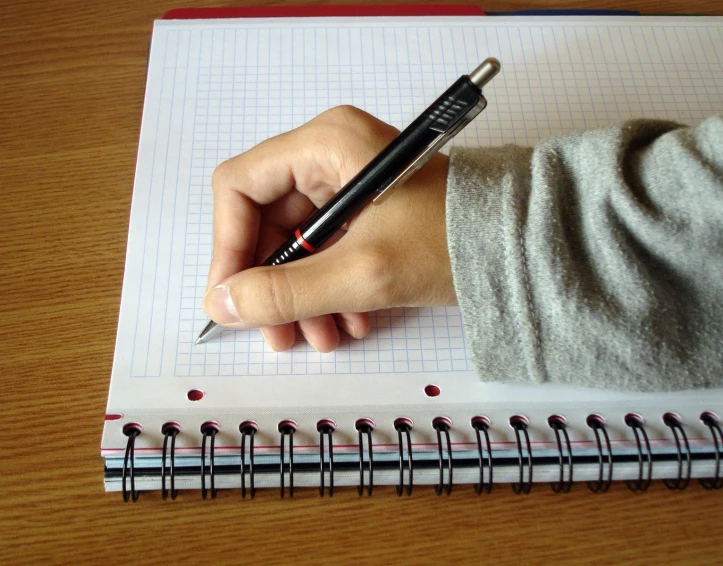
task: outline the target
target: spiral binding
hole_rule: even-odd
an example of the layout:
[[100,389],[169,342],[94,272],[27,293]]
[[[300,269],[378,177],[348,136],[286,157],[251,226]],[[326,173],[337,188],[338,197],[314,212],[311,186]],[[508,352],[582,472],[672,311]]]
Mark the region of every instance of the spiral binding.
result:
[[[476,416],[471,419],[471,424],[475,431],[477,443],[479,459],[479,483],[474,484],[475,492],[479,495],[483,492],[488,494],[492,491],[493,483],[493,472],[492,453],[489,432],[490,421],[487,417],[481,416]],[[484,462],[482,442],[480,433],[484,434],[487,457],[486,461],[488,470],[489,480],[485,483],[484,476]]]
[[[566,427],[566,422],[563,416],[557,415],[553,415],[548,418],[548,424],[555,432],[559,458],[559,478],[557,482],[551,482],[551,488],[556,493],[566,493],[570,491],[573,483],[573,468],[572,451],[569,436]],[[564,459],[561,435],[564,436],[567,455],[567,466],[569,470],[567,480],[564,479],[565,474]]]
[[[644,426],[644,420],[640,415],[632,413],[625,416],[624,423],[632,429],[635,437],[637,448],[639,471],[638,478],[633,481],[628,480],[625,482],[628,488],[632,491],[646,491],[650,486],[652,479],[652,457],[649,439]],[[642,449],[641,435],[645,444],[645,454]],[[647,470],[644,474],[644,456],[647,463]]]
[[368,472],[369,480],[367,486],[367,492],[371,497],[373,486],[373,453],[372,432],[375,427],[374,421],[367,418],[356,420],[355,427],[358,432],[360,478],[358,488],[358,495],[361,496],[364,490],[364,470],[363,447],[363,435],[366,435],[367,439],[368,467]]
[[402,434],[405,434],[407,447],[408,461],[408,483],[406,486],[406,494],[411,496],[413,485],[413,454],[410,433],[413,427],[413,422],[407,418],[399,418],[394,421],[394,427],[398,433],[399,465],[399,482],[396,487],[396,491],[398,496],[402,495],[404,487],[403,472],[403,453]]
[[215,486],[215,469],[214,465],[215,459],[214,451],[215,445],[215,437],[221,427],[215,422],[206,422],[201,427],[201,433],[203,434],[201,456],[201,474],[202,496],[203,500],[207,498],[206,478],[206,449],[207,439],[210,438],[209,460],[210,482],[210,488],[211,496],[214,500],[218,492]]
[[246,466],[245,462],[246,446],[246,439],[249,438],[249,475],[250,497],[254,498],[256,491],[254,484],[254,437],[259,428],[257,423],[253,421],[244,421],[239,426],[239,431],[242,435],[240,452],[241,462],[241,495],[245,500],[246,494]]
[[324,419],[317,422],[317,430],[319,433],[319,456],[320,474],[319,493],[323,498],[325,489],[324,482],[324,437],[328,438],[329,472],[329,497],[333,496],[334,481],[333,460],[333,433],[336,428],[336,424],[332,420]]
[[[531,446],[528,430],[528,420],[522,416],[516,415],[510,418],[510,424],[515,432],[518,452],[519,474],[519,482],[511,484],[514,494],[527,494],[531,491],[533,478],[533,466]],[[526,447],[528,476],[526,481],[523,480],[524,476],[523,447],[522,449],[521,435],[524,435]]]
[[[435,493],[440,496],[443,490],[447,495],[451,494],[453,481],[453,462],[449,432],[451,425],[451,420],[446,417],[438,417],[433,420],[432,425],[437,434],[439,461],[439,482],[435,487]],[[444,473],[442,439],[442,433],[446,438],[448,474],[448,479],[445,485],[443,477]]]
[[[594,493],[607,492],[612,483],[615,460],[629,461],[629,455],[614,455],[604,416],[592,413],[585,421],[596,437],[598,480],[587,481],[588,488]],[[689,439],[680,416],[674,413],[665,413],[661,420],[670,430],[676,450],[677,476],[662,481],[669,490],[684,490],[691,484],[693,455]],[[635,440],[638,473],[636,479],[624,481],[630,491],[645,492],[652,483],[654,457],[642,415],[631,413],[622,419],[631,430]],[[557,449],[558,479],[549,483],[554,493],[567,493],[572,489],[575,460],[565,418],[559,414],[548,417],[548,424],[554,432]],[[537,457],[532,454],[528,418],[517,414],[508,420],[515,433],[518,471],[518,480],[510,485],[515,494],[529,494],[533,484],[533,465]],[[448,417],[438,416],[431,423],[437,437],[439,481],[433,486],[437,495],[450,494],[453,488],[453,475],[455,464],[459,465],[453,454],[450,438],[452,423]],[[494,463],[491,443],[489,418],[477,415],[470,422],[476,436],[479,481],[473,484],[476,494],[491,493],[493,486]],[[393,421],[397,432],[399,481],[396,486],[397,495],[411,495],[413,488],[414,455],[411,434],[414,426],[411,419],[403,417]],[[358,495],[372,494],[374,479],[374,463],[372,433],[376,426],[371,418],[362,418],[355,422],[358,438],[359,472]],[[260,425],[253,421],[244,421],[239,425],[241,494],[244,499],[248,491],[253,499],[256,493],[254,443]],[[161,466],[161,494],[164,499],[177,497],[176,478],[178,472],[175,463],[176,439],[181,432],[181,426],[175,422],[167,422],[161,428],[163,439]],[[334,490],[334,448],[333,435],[337,427],[333,420],[323,419],[316,424],[319,435],[319,494],[323,497],[326,490],[332,497]],[[212,498],[216,497],[215,437],[221,429],[218,423],[209,421],[200,426],[202,437],[200,474],[202,498],[206,499],[209,490]],[[283,420],[278,425],[279,441],[279,473],[280,497],[284,498],[287,472],[289,497],[294,495],[294,436],[299,427],[293,420]],[[144,429],[140,424],[133,422],[124,425],[122,431],[127,438],[121,475],[123,501],[137,501],[141,492],[136,487],[135,442]],[[723,458],[723,431],[718,417],[710,412],[703,412],[699,419],[709,429],[714,447],[715,466],[712,477],[698,479],[703,488],[710,490],[722,490],[721,462]],[[462,466],[468,468],[470,462],[463,457]],[[145,467],[140,473],[147,476],[149,471]],[[225,465],[220,473],[227,474]],[[342,469],[349,466],[342,461]],[[166,485],[170,477],[170,491]]]
[[[131,497],[134,503],[141,493],[135,489],[135,472],[134,468],[135,458],[135,441],[137,437],[142,431],[141,425],[134,423],[128,423],[123,427],[122,431],[128,438],[124,457],[122,473],[122,490],[124,502],[128,502]],[[128,475],[130,479],[131,490],[128,493],[126,479],[127,475],[126,470],[129,469]],[[130,460],[130,468],[128,465]]]
[[[587,417],[586,422],[595,434],[597,446],[599,467],[599,474],[597,482],[587,481],[588,489],[594,493],[599,493],[606,492],[610,487],[612,482],[613,466],[613,459],[610,439],[605,424],[605,420],[601,415],[592,414]],[[605,441],[607,456],[607,477],[603,479],[604,474],[603,451],[601,439],[601,432]]]
[[701,420],[710,430],[715,445],[716,461],[715,472],[713,478],[707,478],[699,479],[699,483],[707,490],[718,490],[723,488],[723,478],[720,473],[721,471],[721,451],[723,448],[723,434],[719,422],[718,417],[712,413],[708,412],[701,413]]
[[166,488],[166,473],[167,449],[169,438],[171,439],[170,454],[170,492],[172,501],[176,499],[178,491],[175,487],[175,444],[177,435],[180,433],[181,428],[179,424],[175,422],[168,422],[163,425],[161,431],[164,436],[163,444],[162,463],[162,499],[167,499],[169,491]]
[[285,493],[284,477],[285,467],[284,463],[285,451],[285,437],[289,436],[289,496],[293,498],[294,486],[294,472],[293,467],[294,463],[293,458],[294,454],[293,447],[293,438],[294,434],[298,428],[297,424],[293,421],[289,420],[279,422],[278,429],[280,436],[280,497],[284,499]]
[[[686,489],[690,481],[692,460],[688,438],[682,426],[681,420],[679,416],[673,413],[666,413],[663,417],[663,422],[671,429],[674,436],[677,451],[678,467],[678,474],[676,479],[665,479],[663,483],[669,490],[682,490]],[[681,449],[681,437],[682,438],[685,451],[684,455]],[[683,470],[685,460],[685,474]]]

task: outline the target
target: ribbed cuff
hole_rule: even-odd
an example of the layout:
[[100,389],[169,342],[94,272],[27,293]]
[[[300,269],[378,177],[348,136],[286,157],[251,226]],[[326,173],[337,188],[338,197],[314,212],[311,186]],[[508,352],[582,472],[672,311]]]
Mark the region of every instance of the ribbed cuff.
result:
[[461,310],[464,328],[477,372],[483,381],[539,383],[546,381],[539,354],[539,340],[534,323],[521,234],[519,230],[529,197],[531,149],[517,146],[505,146],[496,148],[454,148],[451,153],[447,182],[446,215],[447,236],[456,293]]

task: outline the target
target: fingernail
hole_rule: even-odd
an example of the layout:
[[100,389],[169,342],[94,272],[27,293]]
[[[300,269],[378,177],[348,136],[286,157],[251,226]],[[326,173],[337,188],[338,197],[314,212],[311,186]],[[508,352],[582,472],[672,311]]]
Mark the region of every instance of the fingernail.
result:
[[209,290],[204,297],[204,311],[208,313],[212,313],[214,320],[218,323],[223,325],[240,322],[238,312],[234,304],[227,286],[223,285],[217,285]]
[[315,350],[319,351],[319,349],[317,345],[307,336],[305,335],[304,337],[310,346],[311,345]]
[[271,344],[267,338],[266,336],[263,328],[261,328],[260,331],[264,340],[266,344],[271,350],[276,351],[276,350]]

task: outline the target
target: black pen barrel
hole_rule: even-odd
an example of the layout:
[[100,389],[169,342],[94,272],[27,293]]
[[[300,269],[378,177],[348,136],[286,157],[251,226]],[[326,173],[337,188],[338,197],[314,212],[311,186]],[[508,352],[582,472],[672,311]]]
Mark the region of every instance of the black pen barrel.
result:
[[317,211],[273,254],[265,261],[263,265],[277,265],[305,257],[317,249],[334,234],[372,199],[389,187],[420,154],[451,127],[466,115],[470,108],[477,104],[480,98],[480,90],[466,75],[459,79],[353,178],[331,199]]

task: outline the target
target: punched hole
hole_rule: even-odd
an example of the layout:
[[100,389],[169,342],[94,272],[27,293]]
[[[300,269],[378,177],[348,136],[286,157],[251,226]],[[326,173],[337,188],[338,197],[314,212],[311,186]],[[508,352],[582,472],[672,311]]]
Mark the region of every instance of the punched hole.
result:
[[606,423],[605,419],[602,415],[596,414],[590,414],[586,419],[587,425],[592,428],[603,428]]
[[430,384],[431,385],[427,385],[424,389],[425,394],[429,397],[434,397],[438,396],[441,392],[440,388],[436,385]]
[[514,415],[509,418],[509,422],[510,426],[514,428],[519,427],[526,428],[529,424],[529,419],[522,415]]
[[634,413],[630,413],[624,416],[624,420],[625,424],[630,427],[636,427],[634,426],[642,427],[645,423],[644,419],[640,414]]
[[368,432],[375,430],[375,424],[373,420],[369,418],[360,418],[355,423],[355,427],[357,431]]
[[699,417],[702,422],[707,426],[713,426],[719,423],[719,419],[717,415],[708,411],[704,411],[706,412],[701,413],[700,417]]
[[197,389],[192,389],[188,391],[187,396],[190,401],[198,401],[202,399],[204,395],[204,391]]
[[555,414],[548,417],[548,425],[551,427],[559,426],[564,427],[567,423],[567,422],[564,416]]
[[682,425],[682,420],[680,416],[676,413],[668,412],[663,415],[662,419],[665,424],[670,427],[678,425],[678,426]]
[[136,436],[142,433],[143,429],[142,425],[134,422],[130,422],[125,424],[122,429],[123,434],[127,436],[131,436],[131,435],[135,434]]
[[489,418],[485,416],[478,415],[471,418],[471,423],[472,427],[478,430],[481,430],[490,426],[491,426],[491,422]]

